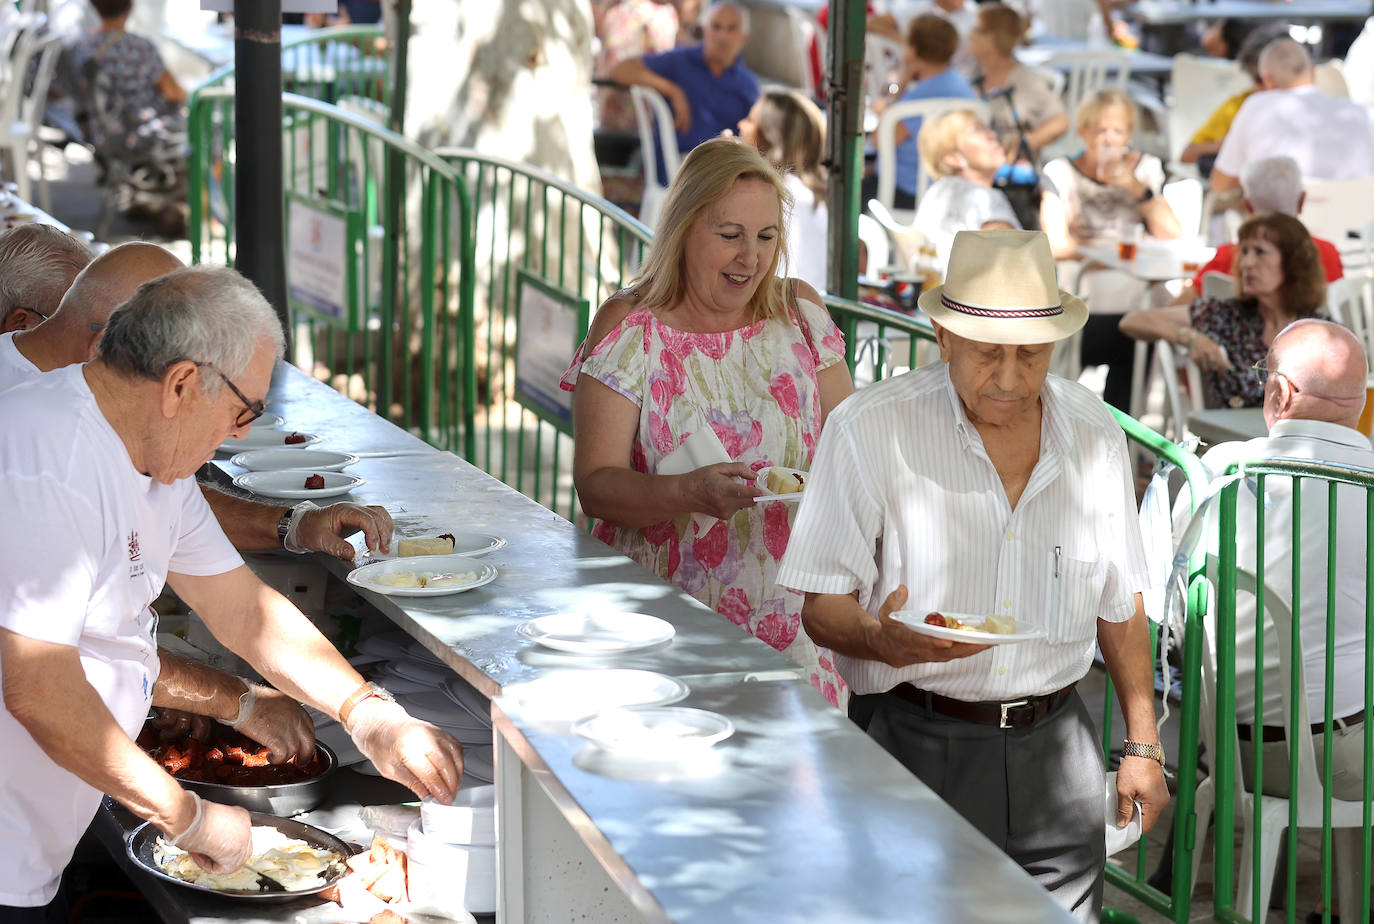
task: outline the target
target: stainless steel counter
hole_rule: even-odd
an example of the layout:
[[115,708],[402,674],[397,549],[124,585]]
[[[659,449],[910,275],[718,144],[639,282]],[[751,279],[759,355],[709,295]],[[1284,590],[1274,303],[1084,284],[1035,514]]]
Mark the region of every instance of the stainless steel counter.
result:
[[[494,583],[462,594],[426,599],[388,597],[360,591],[382,612],[489,695],[555,667],[642,667],[682,678],[692,691],[685,703],[729,716],[738,731],[699,761],[646,762],[616,759],[526,713],[514,695],[495,700],[503,915],[505,921],[629,920],[704,921],[1056,921],[1069,919],[1030,878],[803,682],[782,656],[575,527],[451,454],[435,451],[294,369],[281,368],[267,403],[292,428],[321,435],[320,447],[372,453],[350,469],[369,480],[348,498],[389,507],[401,531],[475,530],[500,535],[510,544],[486,557],[501,571]],[[678,636],[664,648],[599,660],[545,653],[514,634],[521,620],[540,613],[598,608],[645,611],[674,623]],[[342,577],[348,566],[331,560],[326,566]],[[226,477],[234,468],[221,460],[217,465]]]

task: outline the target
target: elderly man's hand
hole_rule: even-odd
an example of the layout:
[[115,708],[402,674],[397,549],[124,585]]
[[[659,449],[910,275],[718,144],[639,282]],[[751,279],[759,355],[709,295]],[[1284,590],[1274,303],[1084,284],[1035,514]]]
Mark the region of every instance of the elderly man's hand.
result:
[[1145,833],[1151,830],[1170,800],[1162,768],[1156,761],[1147,757],[1126,756],[1122,758],[1117,772],[1118,806],[1117,827],[1126,827],[1134,812],[1134,802],[1140,802],[1142,813],[1142,828]]
[[373,697],[363,701],[351,713],[347,730],[360,750],[384,776],[409,788],[420,798],[431,797],[443,804],[450,803],[461,779],[463,764],[461,746],[458,741],[432,724],[412,718],[399,704]]
[[690,102],[685,92],[675,84],[673,88],[665,95],[674,113],[674,128],[680,132],[686,132],[690,129],[692,122],[692,112]]
[[900,584],[886,599],[879,610],[877,627],[869,640],[869,645],[884,663],[895,668],[905,667],[915,663],[948,661],[973,655],[986,650],[989,646],[940,639],[920,634],[891,617],[891,613],[902,609],[908,597],[908,589]]
[[315,752],[315,739],[313,721],[303,707],[292,698],[274,688],[258,684],[250,684],[250,694],[237,719],[227,724],[271,750],[269,761],[278,765],[298,755],[306,762]]
[[754,498],[765,493],[752,485],[757,474],[745,464],[732,462],[713,464],[696,469],[683,475],[680,484],[685,509],[708,514],[721,519],[729,519],[741,508],[752,506]]
[[290,551],[320,551],[349,562],[354,558],[353,546],[342,538],[362,529],[369,550],[389,552],[394,526],[390,515],[383,507],[341,503],[320,508],[308,509],[295,519],[285,545]]
[[170,843],[190,853],[193,860],[205,870],[216,873],[230,873],[243,867],[251,858],[251,822],[248,812],[241,807],[217,804],[192,794],[197,806],[193,819],[184,830],[171,839]]

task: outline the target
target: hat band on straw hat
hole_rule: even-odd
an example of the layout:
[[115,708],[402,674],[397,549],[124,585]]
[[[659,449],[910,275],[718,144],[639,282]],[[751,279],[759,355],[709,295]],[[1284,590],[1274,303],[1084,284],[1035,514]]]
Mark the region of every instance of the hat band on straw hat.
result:
[[992,318],[1039,318],[1056,317],[1064,314],[1063,304],[1034,308],[996,308],[970,305],[956,301],[945,292],[941,290],[940,301],[942,306],[954,312],[975,317]]

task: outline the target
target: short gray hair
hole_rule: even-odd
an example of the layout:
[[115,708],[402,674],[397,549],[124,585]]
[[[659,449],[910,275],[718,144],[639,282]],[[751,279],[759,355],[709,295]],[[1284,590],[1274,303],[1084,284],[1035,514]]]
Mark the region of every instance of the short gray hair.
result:
[[40,314],[49,315],[55,311],[63,295],[73,279],[93,259],[90,251],[83,243],[53,226],[36,222],[20,225],[0,235],[0,320],[17,308],[36,309]]
[[[174,271],[141,285],[121,309],[113,314],[101,340],[97,359],[114,370],[131,377],[157,380],[175,363],[182,361],[213,364],[228,379],[241,375],[264,340],[272,345],[275,360],[284,354],[284,335],[275,311],[250,281],[228,267],[195,266]],[[213,396],[223,387],[218,376],[206,377],[206,392]]]
[[1261,78],[1274,84],[1279,88],[1287,88],[1301,83],[1310,78],[1313,70],[1313,64],[1306,47],[1290,38],[1277,38],[1266,45],[1260,54],[1258,64]]
[[741,18],[742,31],[749,34],[751,30],[751,17],[749,9],[735,0],[711,0],[702,12],[700,21],[703,25],[707,23],[714,10],[721,7],[731,7],[737,10]]
[[1297,216],[1303,192],[1301,168],[1294,158],[1286,156],[1276,156],[1251,161],[1244,166],[1239,177],[1244,197],[1255,212],[1272,211]]

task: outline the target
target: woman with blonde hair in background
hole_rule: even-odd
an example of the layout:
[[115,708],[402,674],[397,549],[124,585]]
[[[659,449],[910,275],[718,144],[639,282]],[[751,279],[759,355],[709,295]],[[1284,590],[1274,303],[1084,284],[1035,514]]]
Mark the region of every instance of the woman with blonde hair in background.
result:
[[787,221],[786,271],[822,292],[826,290],[828,261],[827,235],[828,231],[828,171],[822,164],[825,147],[825,119],[819,108],[801,93],[783,88],[772,88],[765,91],[738,128],[741,140],[753,146],[783,174],[783,181],[794,202]]
[[773,501],[756,504],[759,474],[772,466],[808,470],[826,415],[852,391],[842,336],[808,283],[778,277],[791,195],[774,167],[753,147],[727,137],[705,142],[689,152],[671,186],[645,264],[631,285],[603,303],[561,384],[574,392],[574,481],[584,513],[595,520],[593,534],[793,659],[827,700],[840,706],[846,693],[830,652],[815,645],[801,627],[802,594],[775,585],[775,577],[790,534],[795,505]]

